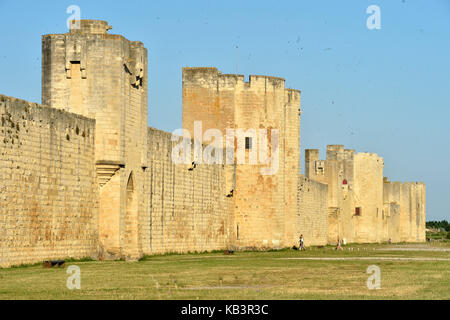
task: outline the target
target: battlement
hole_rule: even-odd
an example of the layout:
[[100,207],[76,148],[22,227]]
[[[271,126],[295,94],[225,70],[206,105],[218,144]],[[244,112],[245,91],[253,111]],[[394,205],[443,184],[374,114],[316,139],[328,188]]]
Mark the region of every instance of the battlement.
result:
[[[374,153],[359,153],[340,145],[327,145],[326,160],[319,160],[319,149],[306,149],[305,179],[300,173],[300,137],[301,91],[286,87],[285,78],[258,75],[224,74],[214,67],[183,68],[183,128],[191,133],[190,150],[169,132],[147,127],[148,98],[147,50],[141,41],[130,41],[121,35],[109,34],[110,26],[103,20],[80,20],[68,33],[44,35],[42,39],[42,105],[0,94],[0,162],[3,181],[0,221],[6,221],[0,264],[32,263],[48,259],[93,257],[101,260],[121,258],[135,260],[145,254],[251,248],[260,249],[290,247],[297,242],[299,234],[304,234],[309,244],[323,245],[338,238],[356,242],[374,242],[391,238],[395,241],[425,241],[425,185],[421,182],[383,182],[383,159]],[[228,128],[246,131],[244,161],[230,166],[222,164],[228,154],[219,144],[217,148],[203,135],[201,154],[219,160],[213,165],[196,161],[196,122],[201,122],[201,133],[215,128],[225,135]],[[178,164],[172,158],[173,151],[190,152],[191,158]],[[267,129],[267,141],[257,138],[250,129]],[[266,162],[262,156],[262,144],[268,144]],[[252,155],[258,153],[256,166],[251,161]],[[244,140],[236,138],[238,147]],[[273,149],[276,138],[279,147]]]
[[344,146],[342,145],[328,145],[327,148],[326,159],[329,160],[339,160],[343,159],[344,155]]
[[[360,159],[374,159],[382,162],[385,160],[376,153],[368,153],[364,152],[362,153],[358,153],[353,149],[344,149],[344,145],[328,145],[326,153],[326,160],[355,160],[356,155]],[[319,149],[305,149],[305,161],[320,161],[319,154]]]
[[319,159],[319,149],[306,149],[305,152],[305,158],[307,162],[312,161],[318,161]]
[[214,67],[183,67],[183,87],[200,87],[219,90],[224,89],[261,90],[268,91],[275,91],[280,89],[284,89],[290,98],[294,101],[300,100],[300,90],[285,88],[285,79],[280,77],[261,75],[250,75],[248,81],[245,81],[245,76],[241,74],[224,74]]
[[377,161],[379,165],[384,166],[384,158],[380,157],[377,153],[369,153],[363,152],[365,153],[358,153],[354,156],[356,157],[360,160],[368,160]]
[[130,41],[130,45],[134,48],[145,48],[144,44],[142,43],[144,42],[138,41]]
[[344,159],[347,160],[352,160],[354,159],[355,151],[354,149],[344,149]]
[[362,156],[367,157],[373,157],[380,158],[380,156],[376,153],[363,152],[360,152],[356,154]]
[[[34,113],[45,114],[45,124],[49,124],[53,121],[53,117],[47,116],[50,114],[58,114],[75,119],[80,119],[84,121],[90,121],[93,123],[97,122],[94,118],[88,117],[74,113],[44,105],[37,103],[14,97],[7,96],[0,93],[0,111],[5,113],[10,114],[12,109],[16,110],[23,109],[24,114],[32,115]],[[40,120],[42,123],[44,120]],[[31,115],[31,120],[33,120]]]
[[40,104],[33,102],[29,102],[29,101],[14,97],[7,96],[2,94],[0,94],[0,105],[4,106],[3,105],[8,101],[9,102],[16,102],[21,104],[26,105],[30,107],[41,106]]
[[[289,103],[293,103],[298,104],[300,103],[301,95],[301,91],[299,90],[287,88],[286,90],[285,88],[286,101]],[[300,110],[299,110],[300,112],[302,111]]]
[[[106,21],[100,20],[79,20],[79,27],[75,23],[76,20],[71,20],[70,32],[63,34],[47,34],[42,36],[43,42],[51,40],[51,39],[64,40],[69,36],[82,36],[87,38],[94,37],[99,37],[105,39],[111,40],[128,41],[124,36],[117,34],[110,34],[107,32],[113,28]],[[134,43],[141,44],[141,41],[129,41],[132,46]]]
[[386,184],[389,184],[395,186],[402,186],[406,187],[417,186],[425,186],[425,183],[423,182],[414,182],[394,181],[390,181],[388,180],[383,182]]
[[[71,22],[71,26],[70,33],[73,34],[107,34],[107,33],[112,27],[108,25],[109,24],[105,21],[101,20],[83,20],[75,21],[77,20],[72,20]],[[79,23],[79,28],[75,28],[76,25],[77,27],[77,22]]]
[[251,87],[259,86],[263,86],[267,89],[269,86],[273,86],[275,88],[285,88],[285,79],[283,78],[271,76],[259,75],[250,75],[249,78],[248,86]]

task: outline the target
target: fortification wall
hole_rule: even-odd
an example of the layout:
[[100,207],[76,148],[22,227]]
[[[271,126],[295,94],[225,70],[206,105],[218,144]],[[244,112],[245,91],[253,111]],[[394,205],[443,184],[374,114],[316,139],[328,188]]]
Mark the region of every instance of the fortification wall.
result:
[[298,213],[298,207],[299,181],[301,165],[300,158],[300,145],[301,139],[300,135],[301,117],[301,94],[299,90],[285,89],[285,102],[286,104],[284,112],[285,132],[282,134],[285,139],[285,151],[283,156],[285,168],[285,201],[286,207],[285,218],[286,222],[285,231],[285,240],[286,246],[296,242],[299,236],[298,232],[295,227],[296,217]]
[[201,164],[192,170],[193,165],[175,164],[172,160],[172,150],[179,142],[171,142],[171,134],[152,128],[148,128],[148,154],[149,164],[145,178],[145,194],[150,208],[149,214],[142,218],[140,222],[141,240],[143,253],[148,254],[172,252],[189,252],[225,249],[229,247],[229,240],[232,236],[232,218],[227,212],[227,200],[225,186],[225,173],[224,166]]
[[[274,136],[271,130],[278,130],[278,155],[272,154],[277,158],[278,166],[271,175],[263,175],[260,170],[268,165],[238,164],[236,172],[236,203],[235,210],[236,222],[240,230],[237,245],[244,248],[278,248],[292,246],[295,240],[287,241],[287,233],[289,226],[289,212],[294,218],[297,211],[296,204],[296,198],[294,203],[287,203],[287,187],[290,181],[286,176],[286,127],[285,114],[286,102],[285,83],[283,79],[267,77],[250,76],[248,83],[240,83],[239,87],[234,90],[238,102],[235,111],[235,127],[244,130],[266,128],[268,132],[268,136],[272,140]],[[245,135],[252,138],[252,148],[245,151],[246,159],[250,159],[252,152],[256,155],[261,147],[259,143],[260,136],[258,132],[255,136]],[[294,170],[290,172],[291,177],[295,177],[293,183],[295,183],[294,193],[296,195],[299,171]],[[266,141],[267,149],[271,151],[271,146],[274,141]],[[294,204],[295,211],[290,211],[289,204]]]
[[94,153],[95,129],[95,120],[21,100],[0,95],[0,180],[0,265],[5,266],[39,262],[44,260],[69,257],[76,258],[96,256],[98,247],[97,190],[95,180]]
[[[245,150],[245,164],[237,163],[232,170],[227,170],[227,190],[233,190],[236,240],[237,246],[243,248],[277,248],[290,246],[296,243],[298,236],[295,232],[295,220],[298,210],[297,205],[298,177],[300,173],[300,92],[296,90],[286,89],[284,79],[266,76],[250,76],[246,83],[243,75],[222,74],[215,68],[183,68],[183,128],[189,130],[193,136],[194,121],[201,121],[203,133],[209,129],[219,129],[224,136],[227,128],[241,130],[247,138],[251,138],[251,147]],[[269,157],[276,159],[276,163],[264,164],[260,156],[261,144],[260,129],[267,129],[267,140],[263,140],[267,147]],[[244,139],[234,141],[236,150],[243,150]],[[278,130],[277,148],[271,151],[275,135],[271,130]],[[274,169],[272,174],[262,174],[262,170],[270,167]],[[258,163],[249,164],[252,157]]]
[[414,183],[408,182],[404,183],[398,182],[388,182],[384,184],[384,194],[385,210],[388,217],[387,228],[388,237],[394,242],[424,242],[426,237],[426,220],[425,213],[426,205],[425,194],[426,192],[424,183]]
[[303,176],[300,176],[298,199],[299,206],[296,227],[298,225],[297,234],[303,234],[306,246],[317,245],[326,245],[328,241],[328,227],[327,218],[328,206],[327,202],[328,186],[325,184],[311,180]]
[[383,215],[382,211],[384,207],[383,200],[383,175],[384,161],[377,154],[361,153],[355,154],[354,165],[354,204],[356,208],[360,208],[359,217],[354,211],[355,227],[355,236],[354,241],[362,243],[369,242],[378,242],[383,241],[382,236]]
[[[44,35],[42,39],[42,96],[45,107],[0,95],[1,132],[0,137],[0,266],[67,257],[79,258],[98,254],[99,259],[137,259],[143,254],[213,250],[229,248],[282,248],[297,244],[299,234],[303,232],[307,244],[325,244],[327,235],[330,242],[344,238],[349,242],[376,242],[391,238],[395,241],[425,241],[425,185],[420,183],[383,183],[383,159],[374,154],[357,154],[338,145],[327,146],[327,160],[320,162],[318,150],[307,150],[305,175],[313,181],[300,176],[300,91],[286,88],[284,79],[270,76],[250,76],[247,83],[242,75],[222,74],[215,68],[183,68],[183,127],[193,134],[195,121],[202,121],[201,135],[208,129],[219,129],[225,137],[226,129],[243,130],[243,136],[233,141],[235,153],[234,163],[209,165],[200,163],[196,166],[175,164],[171,158],[172,149],[178,142],[171,141],[171,134],[147,127],[147,50],[141,42],[128,40],[119,35],[108,34],[109,27],[106,21],[82,20],[79,28],[68,33]],[[243,153],[245,164],[235,161]],[[267,139],[261,134],[260,129],[267,129]]]
[[42,39],[42,90],[43,104],[96,119],[95,161],[99,183],[99,233],[102,258],[117,258],[136,259],[140,257],[138,238],[138,217],[146,214],[145,200],[142,196],[144,171],[147,163],[145,150],[147,134],[147,89],[148,85],[147,64],[147,50],[141,42],[128,40],[120,35],[107,34],[110,28],[106,21],[80,20],[80,29],[71,29],[69,33],[44,35]]
[[336,243],[338,238],[349,243],[379,242],[388,240],[388,220],[385,211],[388,210],[384,204],[383,197],[383,176],[384,160],[376,154],[366,153],[356,153],[350,149],[344,149],[344,145],[328,145],[326,160],[319,160],[319,151],[315,149],[306,150],[305,161],[305,170],[307,177],[328,185],[328,239],[329,243]]
[[309,149],[305,151],[305,168],[306,176],[316,181],[327,184],[328,188],[328,242],[331,244],[336,244],[339,238],[341,241],[354,242],[355,232],[354,201],[354,160],[355,154],[354,150],[344,149],[344,145],[327,145],[327,151],[326,160],[319,160],[319,150],[315,149]]

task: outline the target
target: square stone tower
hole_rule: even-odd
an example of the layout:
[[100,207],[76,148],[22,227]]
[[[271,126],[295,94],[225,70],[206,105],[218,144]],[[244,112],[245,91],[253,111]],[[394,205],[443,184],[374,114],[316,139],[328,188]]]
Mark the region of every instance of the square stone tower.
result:
[[[291,246],[296,243],[299,235],[295,221],[298,213],[297,195],[300,172],[300,91],[285,88],[285,79],[267,76],[250,76],[247,83],[243,75],[223,74],[215,68],[183,68],[183,128],[189,131],[194,136],[194,122],[201,122],[202,134],[210,129],[218,129],[225,138],[227,130],[242,131],[243,136],[233,138],[231,144],[234,149],[234,162],[226,165],[228,197],[232,197],[231,207],[234,212],[236,245],[240,248],[278,248]],[[239,162],[239,149],[245,156],[245,163]],[[270,154],[271,159],[270,164],[264,162],[264,154]],[[262,136],[261,129],[266,130],[267,140]],[[251,163],[251,158],[256,159],[256,164]],[[270,167],[271,173],[263,173]]]
[[351,149],[344,149],[344,145],[327,145],[326,160],[319,160],[319,150],[315,149],[305,150],[305,173],[308,178],[328,185],[328,242],[334,245],[338,239],[348,242],[373,242],[388,241],[384,229],[387,223],[383,208],[383,176],[384,160],[376,154],[370,153],[357,153]]
[[146,170],[147,156],[146,150],[147,140],[147,50],[141,42],[130,41],[120,35],[107,34],[110,27],[107,22],[95,20],[81,20],[78,29],[71,29],[69,33],[44,35],[42,39],[42,104],[96,119],[95,140],[95,156],[99,195],[99,222],[100,252],[103,258],[111,258],[124,257],[134,259],[140,255],[140,239],[138,227],[138,219],[146,209],[142,195],[144,171]]

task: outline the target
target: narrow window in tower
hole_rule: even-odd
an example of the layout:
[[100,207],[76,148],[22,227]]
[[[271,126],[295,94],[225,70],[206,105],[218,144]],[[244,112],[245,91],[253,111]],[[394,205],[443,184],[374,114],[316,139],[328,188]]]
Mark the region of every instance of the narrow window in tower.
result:
[[323,161],[315,161],[316,176],[317,175],[324,175],[325,162]]
[[236,237],[238,241],[239,239],[239,225],[237,225],[237,232]]
[[356,207],[355,210],[355,216],[361,216],[361,207]]
[[246,150],[251,150],[252,148],[252,138],[250,137],[246,137],[245,140],[245,146]]
[[81,65],[79,61],[71,61],[70,70],[69,95],[69,111],[86,116],[87,114],[84,103],[82,85],[82,80]]

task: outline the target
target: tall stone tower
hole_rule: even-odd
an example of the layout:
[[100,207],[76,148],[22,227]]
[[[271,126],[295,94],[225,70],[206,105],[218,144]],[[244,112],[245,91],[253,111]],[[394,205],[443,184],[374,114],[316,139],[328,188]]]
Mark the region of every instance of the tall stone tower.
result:
[[[194,122],[201,122],[202,133],[210,129],[217,129],[225,136],[228,128],[235,131],[242,130],[244,136],[233,140],[234,149],[245,149],[245,163],[239,162],[237,158],[239,151],[235,152],[234,163],[227,165],[227,189],[232,200],[230,206],[234,212],[236,244],[239,248],[277,248],[290,246],[295,243],[299,235],[295,223],[298,212],[297,196],[300,171],[300,91],[285,88],[285,79],[266,76],[250,76],[249,81],[245,81],[243,75],[229,74],[222,74],[215,68],[183,68],[183,128],[194,134]],[[266,164],[262,156],[264,144],[272,161]],[[261,129],[267,130],[267,140],[262,139]],[[263,170],[270,168],[274,170],[266,175]],[[251,163],[251,158],[256,159],[256,164]]]
[[141,253],[138,219],[146,208],[142,195],[144,175],[147,161],[146,156],[147,132],[147,50],[141,42],[130,41],[120,35],[108,34],[109,27],[106,21],[88,20],[80,20],[80,29],[72,29],[69,33],[44,35],[42,39],[43,60],[42,65],[42,104],[96,119],[95,146],[95,157],[98,185],[100,254],[105,258],[114,258],[123,257],[135,260]]
[[358,153],[351,149],[344,149],[344,145],[327,145],[326,160],[319,160],[319,150],[315,149],[305,150],[305,173],[308,178],[328,185],[328,243],[336,243],[338,238],[344,239],[348,242],[372,242],[387,241],[387,219],[384,211],[383,196],[383,176],[384,160],[376,154]]

